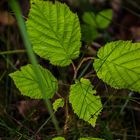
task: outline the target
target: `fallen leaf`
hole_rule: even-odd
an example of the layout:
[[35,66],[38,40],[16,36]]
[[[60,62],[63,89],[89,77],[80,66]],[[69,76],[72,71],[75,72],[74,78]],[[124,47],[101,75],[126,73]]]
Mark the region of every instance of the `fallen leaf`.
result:
[[12,14],[6,11],[0,11],[0,24],[7,25],[13,25],[15,23],[15,19],[12,15]]

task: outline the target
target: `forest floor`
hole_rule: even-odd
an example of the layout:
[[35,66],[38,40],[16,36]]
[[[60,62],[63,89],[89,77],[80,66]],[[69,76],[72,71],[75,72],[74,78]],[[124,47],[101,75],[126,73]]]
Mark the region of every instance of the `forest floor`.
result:
[[[0,3],[0,140],[27,140],[31,139],[40,140],[48,140],[58,135],[57,134],[50,119],[45,125],[45,121],[49,118],[49,114],[43,100],[34,100],[27,97],[21,95],[19,91],[14,84],[13,80],[9,77],[9,73],[10,73],[29,63],[29,61],[18,27],[17,22],[15,18],[13,13],[9,7],[8,0],[1,0]],[[98,120],[95,129],[83,121],[79,120],[77,116],[70,112],[79,125],[77,129],[74,128],[73,120],[70,121],[67,132],[63,135],[67,140],[72,140],[74,136],[82,136],[101,137],[107,140],[140,140],[140,94],[126,90],[116,90],[108,86],[96,77],[92,82],[97,88],[97,92],[101,97],[102,101],[105,105],[103,110]],[[90,50],[86,50],[88,51],[86,55],[89,56],[93,53],[96,53],[100,46],[104,46],[108,42],[116,40],[131,40],[134,42],[140,41],[140,4],[139,0],[135,1],[125,0],[111,0],[113,1],[105,0],[59,0],[68,4],[72,11],[77,12],[81,23],[82,23],[82,16],[84,12],[88,11],[92,11],[97,12],[109,8],[113,10],[113,17],[111,21],[109,26],[105,29],[99,31],[100,35],[92,41],[89,46]],[[64,69],[52,66],[48,68],[53,71],[54,75],[57,77],[63,76],[63,77],[69,73],[66,86],[71,84],[70,81],[71,75],[73,75],[72,66],[68,69]],[[21,7],[24,19],[26,20],[29,12],[30,5],[28,0],[20,0],[19,2]],[[62,130],[65,122],[64,107],[55,114],[59,122],[59,124]],[[49,62],[45,61],[38,57],[39,62],[44,66],[49,66]],[[86,44],[83,40],[82,45],[82,51],[85,51],[84,46],[85,48]],[[92,73],[91,69],[92,65],[87,69],[87,73]],[[58,97],[57,95],[52,99],[52,103]],[[88,64],[84,63],[83,68]],[[65,91],[65,87],[61,91],[61,92]],[[74,63],[77,63],[76,59]]]

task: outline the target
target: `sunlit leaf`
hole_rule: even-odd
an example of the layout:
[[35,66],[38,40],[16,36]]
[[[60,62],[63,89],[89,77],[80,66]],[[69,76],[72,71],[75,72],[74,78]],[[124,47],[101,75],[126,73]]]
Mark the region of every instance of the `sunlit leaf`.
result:
[[[37,77],[35,73],[34,72],[35,67],[30,64],[27,65],[20,68],[22,69],[16,71],[16,72],[11,73],[10,76],[13,79],[16,86],[20,91],[22,95],[28,96],[35,99],[43,99],[42,94],[39,87]],[[42,74],[43,82],[44,82],[46,86],[44,87],[46,91],[46,97],[48,98],[52,98],[55,93],[56,92],[58,87],[57,82],[57,81],[53,75],[52,75],[50,71],[46,69],[39,65],[38,66]]]
[[31,4],[31,8],[29,12],[29,17],[26,23],[27,29],[31,42],[33,46],[33,49],[39,56],[48,60],[54,65],[65,66],[69,65],[72,61],[72,60],[77,58],[78,57],[80,52],[79,52],[81,45],[81,41],[80,43],[81,37],[80,27],[79,20],[77,14],[74,13],[70,11],[69,7],[65,4],[58,2],[53,3],[49,1],[45,1],[36,0]]
[[81,80],[76,82],[75,84],[71,85],[70,92],[69,102],[72,104],[72,107],[74,111],[78,116],[80,118],[86,121],[92,125],[94,127],[96,123],[96,121],[102,109],[102,105],[100,97],[95,95],[96,93],[95,89],[94,91],[92,85],[88,79],[84,79],[82,78]]
[[57,98],[53,104],[53,108],[55,112],[56,111],[59,110],[57,109],[64,106],[64,100],[61,98],[58,99]]
[[56,137],[51,140],[66,140],[62,137]]
[[111,86],[115,88],[122,89],[127,89],[135,91],[140,92],[140,49],[140,43],[133,43],[130,41],[113,41],[115,42],[108,43],[103,47],[99,50],[97,55],[98,57],[95,61],[93,65],[97,73],[98,77]]
[[79,140],[103,140],[105,139],[97,138],[92,138],[88,137],[86,138],[79,138]]

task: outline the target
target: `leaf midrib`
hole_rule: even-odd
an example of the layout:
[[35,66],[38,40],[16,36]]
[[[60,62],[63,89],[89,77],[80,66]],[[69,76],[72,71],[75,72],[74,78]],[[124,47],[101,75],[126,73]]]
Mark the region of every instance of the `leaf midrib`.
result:
[[[111,61],[108,60],[104,61],[105,60],[100,58],[98,59],[105,62],[103,63],[108,63],[108,65],[112,65],[111,64],[116,66],[119,67],[124,68],[122,69],[127,69],[127,70],[135,73],[139,75],[140,75],[140,73],[137,72],[133,70],[123,66],[115,63]],[[101,66],[102,67],[104,64]]]

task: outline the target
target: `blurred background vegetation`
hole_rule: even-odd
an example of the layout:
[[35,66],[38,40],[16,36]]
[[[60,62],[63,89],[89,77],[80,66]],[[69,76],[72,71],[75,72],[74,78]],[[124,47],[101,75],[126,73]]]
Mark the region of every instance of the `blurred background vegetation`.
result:
[[[56,131],[53,127],[51,120],[39,131],[38,130],[43,123],[48,119],[49,115],[47,110],[42,100],[32,100],[27,97],[23,97],[15,86],[13,82],[10,78],[9,73],[13,72],[29,62],[23,42],[19,32],[18,26],[15,17],[8,4],[8,0],[0,0],[0,140],[27,140],[31,139],[38,140],[48,140],[55,136],[56,136]],[[106,43],[115,40],[131,40],[135,42],[140,40],[140,0],[65,0],[59,0],[68,4],[73,12],[77,12],[80,20],[82,32],[82,43],[81,56],[95,56],[98,49]],[[101,137],[107,140],[140,140],[140,95],[126,90],[116,90],[104,84],[97,78],[90,62],[85,62],[82,66],[79,72],[79,77],[82,73],[84,77],[89,77],[94,85],[96,85],[97,93],[101,96],[104,108],[98,120],[95,128],[80,120],[73,114],[71,112],[71,118],[69,125],[68,132],[64,136],[69,140],[82,136],[88,136]],[[63,95],[68,93],[67,89],[71,83],[71,75],[73,75],[72,67],[61,68],[52,66],[48,62],[38,58],[39,62],[45,67],[51,70],[55,76],[59,79],[59,83],[65,81],[65,86],[62,88],[60,84],[60,91]],[[89,15],[84,17],[84,13],[93,13],[96,15],[107,9],[112,9],[112,16],[110,19],[109,15],[106,15],[108,23],[105,28],[101,28],[93,26],[85,26],[92,22],[90,22]],[[24,19],[27,20],[30,6],[29,4],[29,0],[18,0],[21,7]],[[63,128],[65,118],[64,114],[64,110],[62,107],[56,114],[61,128]],[[76,129],[74,122],[78,124]],[[75,59],[75,63],[79,62]],[[52,101],[57,97],[56,95]]]

